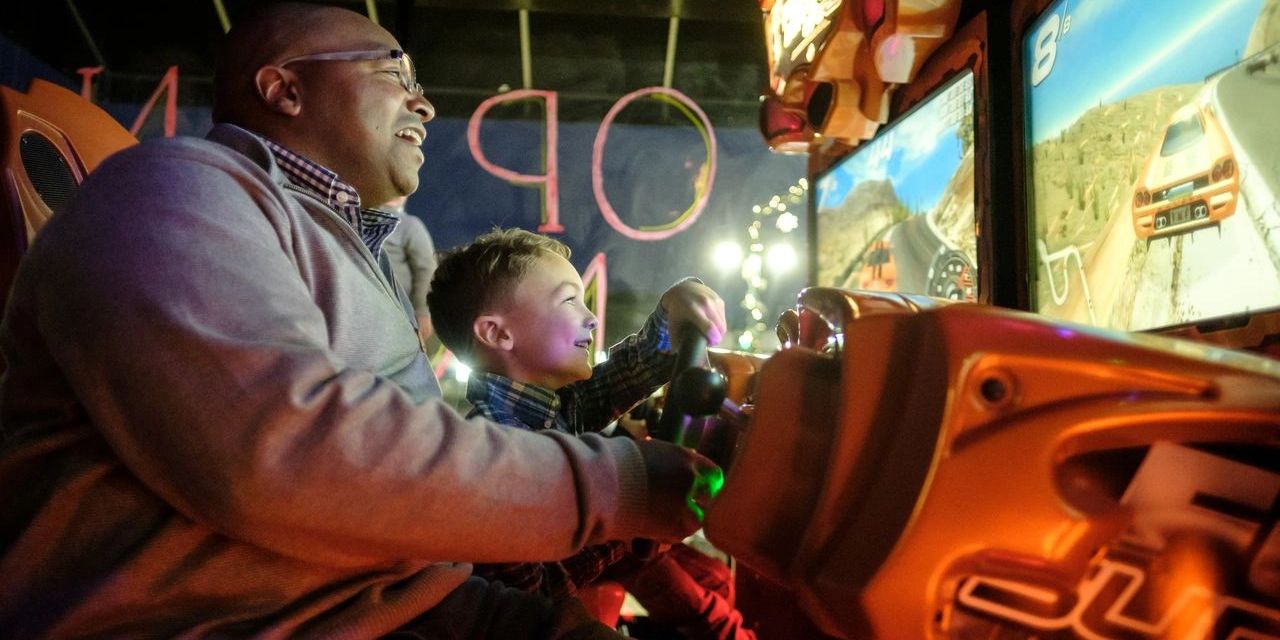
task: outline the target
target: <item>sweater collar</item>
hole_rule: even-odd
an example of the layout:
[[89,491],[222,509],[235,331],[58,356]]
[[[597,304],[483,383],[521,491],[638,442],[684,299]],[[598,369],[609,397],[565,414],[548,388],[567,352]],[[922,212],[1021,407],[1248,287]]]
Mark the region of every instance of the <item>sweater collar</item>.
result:
[[274,181],[280,184],[288,183],[319,198],[342,217],[357,233],[372,255],[377,256],[384,241],[399,224],[399,216],[379,209],[362,209],[360,195],[351,185],[341,180],[337,173],[265,136],[234,125],[222,123],[215,125],[206,138],[240,151],[256,161],[270,172]]

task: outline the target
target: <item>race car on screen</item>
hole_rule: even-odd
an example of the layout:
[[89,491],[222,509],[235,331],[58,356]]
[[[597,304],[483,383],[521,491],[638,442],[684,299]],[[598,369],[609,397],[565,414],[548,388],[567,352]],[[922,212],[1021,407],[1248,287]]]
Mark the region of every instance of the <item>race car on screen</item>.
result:
[[886,237],[872,243],[870,247],[863,256],[862,262],[863,266],[858,275],[858,279],[856,288],[865,290],[888,291],[893,291],[897,289],[897,266],[892,253],[892,245],[890,240]]
[[1220,123],[1210,107],[1197,101],[1181,108],[1174,113],[1159,144],[1146,162],[1134,190],[1133,205],[1133,225],[1137,237],[1149,240],[1217,223],[1234,214],[1239,198],[1239,172],[1232,147]]

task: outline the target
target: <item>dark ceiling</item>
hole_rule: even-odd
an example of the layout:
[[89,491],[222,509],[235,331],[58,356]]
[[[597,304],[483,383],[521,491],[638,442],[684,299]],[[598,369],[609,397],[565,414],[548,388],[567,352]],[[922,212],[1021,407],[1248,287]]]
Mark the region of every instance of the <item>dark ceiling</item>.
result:
[[[755,126],[759,93],[766,79],[760,9],[754,0],[379,0],[372,4],[380,23],[394,33],[418,63],[419,79],[443,116],[467,117],[482,100],[508,88],[524,87],[521,28],[522,10],[527,19],[531,87],[559,92],[560,120],[599,120],[618,98],[638,88],[662,85],[669,66],[672,86],[694,99],[719,126]],[[180,66],[179,103],[187,105],[208,105],[213,48],[222,31],[216,0],[9,0],[0,11],[0,28],[7,37],[72,79],[77,68],[102,66],[106,69],[95,88],[97,101],[108,103],[141,103],[149,97],[170,64]],[[260,3],[249,0],[221,0],[230,21]],[[632,120],[684,119],[665,110],[640,108]],[[367,1],[326,2],[368,14]],[[669,43],[674,30],[674,46],[668,66]]]

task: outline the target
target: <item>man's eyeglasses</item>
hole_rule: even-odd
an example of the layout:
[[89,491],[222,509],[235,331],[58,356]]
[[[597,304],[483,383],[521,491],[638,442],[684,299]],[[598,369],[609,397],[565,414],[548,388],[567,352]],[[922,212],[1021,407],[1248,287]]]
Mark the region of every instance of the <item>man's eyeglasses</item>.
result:
[[[401,85],[406,91],[418,96],[423,96],[423,88],[416,80],[416,72],[411,59],[403,50],[395,49],[381,49],[377,50],[346,51],[311,54],[293,57],[278,63],[278,66],[285,66],[292,63],[310,61],[358,61],[395,60],[399,65],[398,79]],[[434,117],[435,112],[434,106],[423,97],[428,106],[430,117]]]

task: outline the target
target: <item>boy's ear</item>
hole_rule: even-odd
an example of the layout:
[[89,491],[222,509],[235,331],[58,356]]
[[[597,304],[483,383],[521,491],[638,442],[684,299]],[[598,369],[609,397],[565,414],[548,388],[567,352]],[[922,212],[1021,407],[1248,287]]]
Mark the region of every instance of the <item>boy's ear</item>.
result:
[[496,351],[510,351],[514,346],[514,340],[511,334],[507,331],[504,318],[497,314],[479,315],[473,322],[473,335],[477,345]]

